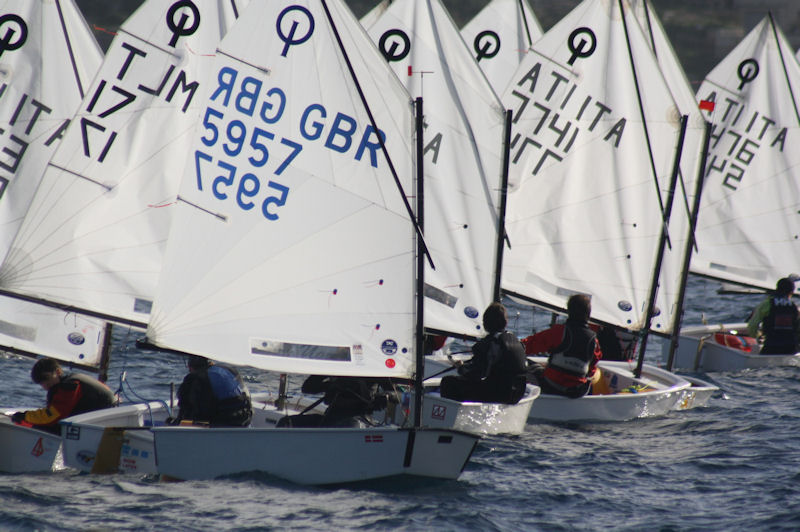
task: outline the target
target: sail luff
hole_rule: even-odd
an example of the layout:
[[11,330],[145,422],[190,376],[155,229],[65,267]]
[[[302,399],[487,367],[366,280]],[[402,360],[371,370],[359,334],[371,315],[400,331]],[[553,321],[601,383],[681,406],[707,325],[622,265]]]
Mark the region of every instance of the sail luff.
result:
[[798,125],[800,125],[800,111],[798,111],[798,106],[797,99],[794,94],[794,90],[790,81],[785,58],[783,53],[783,49],[781,41],[778,35],[777,28],[773,17],[771,11],[768,14],[773,37],[776,43],[785,80],[788,89],[791,96],[791,101],[793,105],[795,115]]

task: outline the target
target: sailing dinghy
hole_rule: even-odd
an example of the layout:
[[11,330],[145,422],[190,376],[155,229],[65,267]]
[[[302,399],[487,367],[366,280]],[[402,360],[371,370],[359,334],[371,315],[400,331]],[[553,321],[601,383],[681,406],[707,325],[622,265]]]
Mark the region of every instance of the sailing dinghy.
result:
[[[208,357],[226,363],[288,373],[417,379],[421,390],[423,331],[420,299],[424,255],[407,194],[413,194],[414,161],[414,118],[410,98],[346,6],[338,0],[253,2],[219,46],[214,69],[215,87],[210,91],[180,192],[147,336],[153,345]],[[416,422],[413,427],[381,426],[369,428],[246,428],[152,427],[160,474],[183,479],[209,478],[257,470],[301,484],[341,483],[399,475],[458,478],[479,438],[459,431],[421,427]],[[422,123],[417,121],[417,140],[421,140]]]
[[[606,325],[633,331],[668,333],[679,280],[679,267],[662,265],[682,258],[680,253],[666,252],[669,240],[676,249],[679,235],[666,234],[671,204],[669,194],[674,191],[683,132],[686,126],[650,46],[626,0],[582,2],[534,44],[523,59],[503,99],[514,112],[510,183],[518,185],[510,192],[506,223],[510,244],[504,255],[502,287],[512,299],[563,312],[569,295],[579,293],[592,295],[592,319]],[[639,380],[649,374],[661,384],[653,387],[648,401],[632,393],[599,395],[565,401],[543,394],[534,402],[529,419],[609,419],[614,411],[621,412],[617,420],[665,414],[674,408],[690,382],[643,364],[644,342],[640,342],[639,365],[630,369],[604,363],[620,380],[632,375]],[[611,403],[631,402],[631,409],[603,407]],[[563,411],[552,405],[564,404]]]
[[[54,306],[65,306],[134,327],[145,327],[156,284],[171,216],[170,205],[174,203],[187,152],[209,80],[216,45],[235,20],[246,1],[212,0],[169,2],[151,0],[142,4],[122,25],[82,103],[73,110],[74,117],[42,180],[8,261],[17,273],[10,276],[9,286],[19,297],[34,297]],[[69,417],[65,435],[64,464],[80,470],[147,470],[137,462],[152,460],[152,436],[149,451],[126,441],[128,435],[119,430],[101,450],[89,435],[109,427],[143,426],[145,411],[158,417],[165,403],[156,402],[82,414],[78,423]],[[101,455],[101,465],[95,465],[95,455]],[[14,265],[25,264],[23,271]]]
[[[0,66],[0,143],[0,264],[12,248],[12,243],[43,174],[47,162],[59,144],[70,119],[79,105],[102,59],[102,52],[74,1],[12,0],[1,3],[0,16],[4,38]],[[68,362],[74,367],[103,371],[107,330],[103,320],[89,318],[65,311],[0,296],[0,351],[28,356],[47,356]],[[44,472],[53,469],[61,443],[60,436],[15,424],[6,416],[27,408],[7,408],[0,417],[0,472]],[[4,265],[0,270],[0,288],[8,271]]]
[[[367,30],[392,69],[412,96],[423,98],[426,103],[424,136],[424,196],[428,207],[420,223],[434,266],[425,270],[425,329],[430,333],[465,338],[483,336],[481,314],[491,302],[499,299],[499,265],[503,224],[500,209],[504,189],[503,152],[507,117],[502,105],[440,0],[395,0]],[[481,434],[521,433],[526,425],[520,411],[529,409],[539,392],[538,387],[530,386],[519,403],[512,405],[472,402],[462,403],[442,398],[434,391],[438,383],[427,382],[422,414],[425,425],[444,426],[451,420],[470,419],[468,424],[457,423],[453,428]],[[483,429],[477,424],[480,419],[487,420]]]
[[[697,94],[701,109],[713,125],[704,185],[695,230],[697,249],[691,258],[691,273],[713,279],[770,292],[779,278],[791,276],[800,258],[800,249],[797,245],[797,206],[800,201],[800,152],[792,147],[800,134],[800,114],[797,103],[800,92],[800,68],[783,33],[769,14],[707,76]],[[750,339],[740,334],[746,331],[744,324],[714,324],[681,328],[677,344],[664,353],[669,367],[711,372],[779,365],[800,365],[800,353],[760,355]]]
[[490,0],[460,31],[465,42],[471,49],[474,57],[497,94],[502,94],[510,82],[522,59],[534,42],[542,36],[543,31],[527,0]]

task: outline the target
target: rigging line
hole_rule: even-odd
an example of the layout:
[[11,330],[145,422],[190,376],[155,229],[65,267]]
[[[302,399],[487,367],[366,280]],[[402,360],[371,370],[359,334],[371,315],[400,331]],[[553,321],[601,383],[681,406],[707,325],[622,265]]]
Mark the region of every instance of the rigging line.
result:
[[524,5],[525,0],[518,0],[518,4],[520,9],[522,19],[524,24],[526,37],[528,42],[528,49],[533,45],[528,22],[525,10]]
[[771,27],[777,46],[784,74],[791,98],[798,124],[800,126],[800,111],[798,111],[797,101],[790,81],[782,46],[778,35],[777,30],[771,11],[768,12]]
[[[435,270],[435,266],[421,230],[416,220],[416,217],[405,193],[387,149],[383,138],[378,127],[373,114],[356,75],[348,54],[345,49],[339,32],[334,22],[326,1],[322,0],[322,5],[325,11],[327,18],[335,37],[341,53],[347,65],[350,74],[365,110],[368,116],[388,165],[414,228],[422,246],[424,255],[427,257],[430,267]],[[417,161],[418,165],[421,161]]]
[[656,47],[650,14],[650,9],[649,0],[642,0],[644,10],[647,24],[648,33],[651,43],[651,48],[658,61],[658,52]]
[[504,250],[504,243],[511,249],[511,244],[505,226],[505,222],[507,203],[507,197],[508,181],[510,161],[510,143],[512,124],[512,111],[507,109],[505,115],[503,153],[502,182],[500,196],[500,205],[498,225],[498,231],[496,237],[496,254],[495,281],[493,293],[493,301],[501,301],[501,287],[502,269]]
[[176,201],[184,203],[199,210],[217,218],[218,219],[224,222],[227,222],[227,216],[219,213],[216,213],[208,209],[202,207],[196,204],[185,199],[179,195],[176,197]]
[[236,0],[231,0],[231,6],[234,13],[234,16],[237,20],[239,17],[239,12],[236,4]]
[[93,183],[103,188],[107,191],[111,191],[114,187],[108,185],[84,175],[81,174],[53,163],[49,163],[49,165],[56,169]]
[[[624,8],[622,0],[618,0],[618,4],[625,35],[628,53],[640,111],[646,142],[656,192],[662,217],[662,223],[666,225],[664,206],[659,186],[657,173],[652,149],[652,145],[647,124],[647,120],[645,115],[641,93],[634,61],[633,55]],[[671,248],[669,236],[667,236],[667,240]],[[667,231],[666,226],[663,230]]]
[[674,313],[666,367],[667,371],[672,371],[675,353],[678,345],[678,339],[683,317],[683,309],[692,254],[696,247],[696,237],[695,232],[698,216],[705,175],[705,170],[710,142],[712,123],[706,120],[702,158],[695,186],[695,194],[693,206],[690,212],[690,219],[682,266],[676,303],[676,309]]
[[665,220],[659,240],[658,251],[649,292],[644,324],[643,324],[639,349],[639,356],[634,374],[638,379],[641,374],[648,337],[654,314],[662,267],[668,236],[666,231],[674,197],[674,192],[678,177],[680,164],[680,159],[688,121],[688,116],[684,114],[681,118],[681,131],[675,157],[674,165],[670,183],[668,203],[665,214]]
[[71,40],[70,40],[65,21],[60,0],[56,0],[56,6],[65,39],[70,60],[75,78],[78,85],[78,88],[81,99],[85,97],[83,85],[78,71],[77,64]]

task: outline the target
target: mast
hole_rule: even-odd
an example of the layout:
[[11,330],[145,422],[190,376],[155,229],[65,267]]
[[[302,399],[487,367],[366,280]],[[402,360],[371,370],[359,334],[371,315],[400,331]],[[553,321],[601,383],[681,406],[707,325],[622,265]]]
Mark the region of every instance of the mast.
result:
[[700,200],[705,176],[705,170],[711,136],[712,124],[706,120],[705,125],[705,132],[701,163],[699,167],[694,200],[691,212],[689,231],[686,246],[679,288],[670,341],[666,369],[671,372],[674,362],[674,355],[678,345],[678,340],[683,314],[683,307],[692,253],[695,246],[695,230],[699,213]]
[[662,264],[668,237],[667,230],[672,207],[674,200],[674,194],[680,169],[680,162],[688,119],[688,115],[682,115],[681,120],[681,127],[670,183],[668,198],[663,217],[662,230],[650,288],[645,320],[641,341],[639,348],[639,354],[634,374],[637,378],[641,376],[649,331],[654,311]]
[[[414,401],[414,428],[421,426],[421,418],[423,391],[424,355],[424,273],[425,265],[422,244],[418,238],[416,269],[416,332],[415,336],[416,346],[415,359],[416,365],[414,384],[415,392]],[[417,165],[416,172],[416,188],[417,228],[424,235],[424,202],[423,141],[423,100],[418,96],[415,100],[415,141]]]
[[510,248],[510,244],[505,228],[505,220],[507,201],[507,194],[509,170],[510,152],[510,144],[512,120],[512,110],[506,110],[505,119],[502,179],[500,198],[500,207],[498,225],[496,256],[495,281],[493,293],[493,300],[499,302],[501,299],[501,285],[502,271],[503,249],[504,242],[507,242]]

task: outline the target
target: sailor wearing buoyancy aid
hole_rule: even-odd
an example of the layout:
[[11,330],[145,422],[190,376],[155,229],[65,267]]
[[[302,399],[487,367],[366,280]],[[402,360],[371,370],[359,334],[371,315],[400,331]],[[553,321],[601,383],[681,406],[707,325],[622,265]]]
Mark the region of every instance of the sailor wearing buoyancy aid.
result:
[[764,354],[789,354],[798,352],[800,335],[800,312],[791,299],[795,286],[791,279],[783,278],[777,283],[774,295],[766,299],[757,307],[748,323],[748,332],[753,338],[757,335],[759,323],[761,325],[765,340],[760,352]]
[[47,392],[47,406],[39,409],[13,413],[12,420],[16,423],[24,423],[38,429],[60,434],[60,428],[59,421],[67,417],[114,406],[117,400],[116,396],[105,384],[90,376],[79,373],[65,374],[57,361],[49,358],[42,358],[37,361],[32,368],[31,375],[33,382],[41,385]]
[[542,393],[568,396],[573,398],[585,395],[591,387],[591,377],[595,374],[597,362],[603,357],[596,334],[590,327],[588,321],[591,309],[590,298],[585,295],[572,295],[568,301],[568,318],[565,324],[555,326],[548,330],[525,339],[526,352],[531,353],[534,345],[538,347],[537,351],[546,351],[550,353],[546,367],[534,365],[529,372],[529,380],[539,385],[542,389]]
[[178,389],[179,412],[177,418],[169,421],[176,424],[184,420],[208,424],[214,426],[247,427],[252,419],[252,409],[249,391],[235,368],[215,364],[204,357],[191,355],[188,361],[189,371]]

